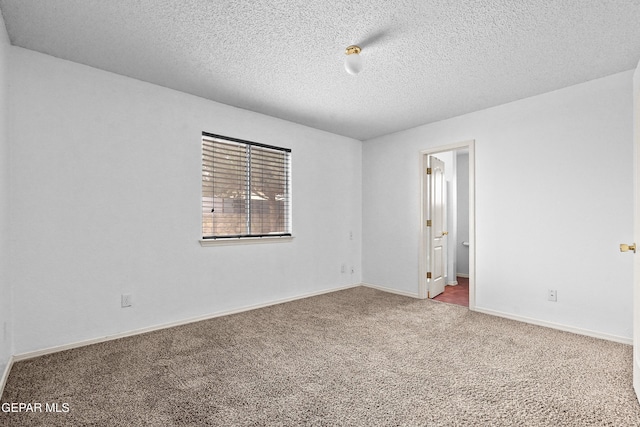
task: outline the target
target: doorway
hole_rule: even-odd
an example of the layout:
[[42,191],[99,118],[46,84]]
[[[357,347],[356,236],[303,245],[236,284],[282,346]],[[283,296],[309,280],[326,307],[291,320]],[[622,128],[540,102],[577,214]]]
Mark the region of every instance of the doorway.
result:
[[[446,294],[455,295],[454,299],[459,302],[462,295],[468,294],[468,307],[473,310],[475,306],[475,141],[471,140],[420,151],[421,213],[420,226],[420,277],[419,294],[420,298],[435,298],[439,293],[442,300]],[[446,184],[443,188],[446,211],[444,222],[432,221],[440,207],[434,204],[434,199],[441,200],[438,190],[434,185],[439,179],[430,174],[433,170],[431,164],[443,165]],[[443,237],[446,241],[446,261],[440,266],[435,264],[442,263],[442,254],[437,251],[442,248]],[[444,271],[445,292],[442,294],[440,274],[434,275],[433,271]]]

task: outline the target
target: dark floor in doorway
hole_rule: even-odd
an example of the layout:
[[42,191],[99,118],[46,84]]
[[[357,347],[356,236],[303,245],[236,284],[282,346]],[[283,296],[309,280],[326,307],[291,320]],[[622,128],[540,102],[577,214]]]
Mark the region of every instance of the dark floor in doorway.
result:
[[449,285],[445,286],[444,292],[432,299],[437,301],[449,303],[463,306],[468,307],[469,305],[469,280],[468,278],[457,276],[458,285]]

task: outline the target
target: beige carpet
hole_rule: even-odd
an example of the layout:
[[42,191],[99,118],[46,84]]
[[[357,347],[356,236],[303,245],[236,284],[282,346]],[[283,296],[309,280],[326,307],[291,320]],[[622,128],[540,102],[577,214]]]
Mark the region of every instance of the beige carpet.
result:
[[[465,308],[432,301],[416,300],[361,287],[266,308],[72,350],[14,364],[1,402],[42,402],[43,413],[0,413],[0,425],[21,426],[91,425],[106,426],[150,425],[291,426],[302,425],[341,426],[640,426],[640,407],[632,391],[632,347],[471,312]],[[44,403],[69,403],[69,412],[45,413]]]

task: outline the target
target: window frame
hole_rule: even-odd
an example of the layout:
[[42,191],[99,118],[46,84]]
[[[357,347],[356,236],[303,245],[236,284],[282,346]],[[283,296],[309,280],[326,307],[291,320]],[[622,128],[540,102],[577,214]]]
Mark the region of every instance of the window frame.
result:
[[[238,244],[286,242],[293,240],[292,227],[292,207],[291,200],[292,196],[291,161],[291,149],[211,133],[202,131],[201,140],[201,204],[203,208],[200,226],[200,245],[207,246]],[[284,163],[284,184],[286,189],[285,204],[285,232],[251,234],[251,201],[248,202],[247,217],[247,234],[222,235],[205,235],[204,223],[205,219],[205,195],[202,184],[204,180],[205,169],[204,162],[204,152],[206,139],[213,143],[217,141],[222,144],[226,142],[246,147],[247,153],[247,169],[249,178],[252,170],[252,164],[261,163],[258,159],[252,160],[250,153],[254,147],[286,153]],[[251,190],[251,177],[247,181],[247,189]]]

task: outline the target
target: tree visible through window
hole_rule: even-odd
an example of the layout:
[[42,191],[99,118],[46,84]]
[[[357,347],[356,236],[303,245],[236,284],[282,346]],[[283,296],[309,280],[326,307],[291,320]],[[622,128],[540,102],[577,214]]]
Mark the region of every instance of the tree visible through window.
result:
[[202,230],[204,239],[279,236],[291,236],[290,199],[290,154],[291,150],[202,132]]

